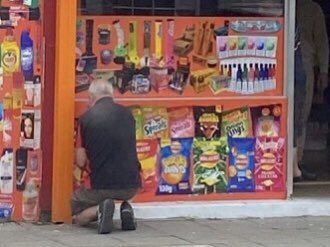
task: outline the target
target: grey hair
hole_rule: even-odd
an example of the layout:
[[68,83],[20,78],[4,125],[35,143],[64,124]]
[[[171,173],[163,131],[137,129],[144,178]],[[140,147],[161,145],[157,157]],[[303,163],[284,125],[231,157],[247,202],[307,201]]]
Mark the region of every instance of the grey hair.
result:
[[105,80],[99,79],[92,81],[89,87],[88,91],[97,98],[105,96],[111,96],[112,98],[113,92],[113,87],[111,83]]

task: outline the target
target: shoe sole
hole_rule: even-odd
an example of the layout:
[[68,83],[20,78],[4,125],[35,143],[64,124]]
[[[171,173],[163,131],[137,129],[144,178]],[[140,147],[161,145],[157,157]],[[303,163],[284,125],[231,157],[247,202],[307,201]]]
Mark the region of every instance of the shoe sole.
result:
[[101,205],[102,207],[100,208],[101,216],[100,215],[101,219],[99,222],[98,227],[98,234],[107,234],[111,232],[113,227],[113,222],[114,206],[115,208],[114,203],[112,200],[108,199],[109,200],[105,200]]
[[129,210],[124,210],[126,209],[122,210],[121,215],[122,226],[122,230],[127,231],[131,231],[136,230],[137,224],[135,220],[134,219],[133,213]]

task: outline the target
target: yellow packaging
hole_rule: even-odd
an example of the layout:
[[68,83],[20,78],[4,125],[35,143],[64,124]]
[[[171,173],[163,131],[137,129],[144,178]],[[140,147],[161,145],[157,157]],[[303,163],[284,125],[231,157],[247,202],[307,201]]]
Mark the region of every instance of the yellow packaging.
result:
[[142,124],[144,138],[150,139],[157,138],[169,138],[169,119],[167,111],[167,109],[162,107],[143,107],[142,110],[143,119]]
[[20,50],[18,45],[13,35],[13,33],[12,29],[7,29],[7,32],[3,42],[1,45],[1,67],[3,67],[4,73],[11,73],[15,72],[19,70],[20,62]]

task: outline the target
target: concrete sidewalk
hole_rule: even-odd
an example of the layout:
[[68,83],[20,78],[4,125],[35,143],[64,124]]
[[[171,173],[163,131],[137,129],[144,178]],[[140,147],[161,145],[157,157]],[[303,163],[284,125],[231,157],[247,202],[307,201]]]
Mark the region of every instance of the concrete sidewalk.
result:
[[30,224],[24,223],[20,224],[12,223],[0,224],[0,247],[102,247],[107,246],[130,247],[134,246],[167,247],[171,246],[182,247],[218,247],[222,246],[239,247],[250,247],[254,246],[259,247],[299,247],[330,246],[330,217],[302,217],[298,218],[282,218],[260,219],[232,220],[197,220],[181,219],[149,221],[138,220],[138,230],[133,232],[123,232],[119,230],[120,222],[115,220],[115,229],[110,235],[97,235],[95,225],[90,228],[81,228],[76,226],[66,225],[54,225],[50,224],[44,225]]

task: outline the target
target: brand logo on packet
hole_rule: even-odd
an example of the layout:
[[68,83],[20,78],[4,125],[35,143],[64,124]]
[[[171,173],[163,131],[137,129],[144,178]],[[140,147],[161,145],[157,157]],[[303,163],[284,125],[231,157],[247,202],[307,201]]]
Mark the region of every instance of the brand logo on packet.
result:
[[201,123],[208,122],[213,123],[217,123],[219,122],[219,118],[216,114],[212,113],[205,113],[201,115],[198,121]]
[[245,131],[244,124],[243,122],[239,122],[237,123],[226,127],[227,134],[230,136],[241,136],[244,132]]
[[142,153],[149,152],[151,149],[150,144],[147,142],[138,142],[137,145],[137,153]]
[[179,123],[174,125],[173,127],[172,125],[171,131],[175,133],[180,131],[184,131],[183,130],[191,128],[193,125],[192,121],[188,120],[190,119],[184,119],[186,120],[181,120],[183,121]]
[[167,129],[168,125],[167,119],[161,118],[157,120],[155,119],[153,119],[146,123],[143,128],[146,136],[152,136],[161,131]]
[[214,154],[205,153],[200,157],[200,161],[203,162],[215,162],[219,161],[220,157],[220,155],[218,153]]
[[181,155],[172,155],[168,157],[163,159],[162,162],[163,167],[162,178],[169,184],[174,185],[179,183],[182,179],[187,169],[187,161],[185,156]]
[[10,51],[10,49],[8,52],[4,53],[2,60],[3,60],[3,64],[8,67],[11,67],[15,65],[17,60],[17,57],[14,51]]

